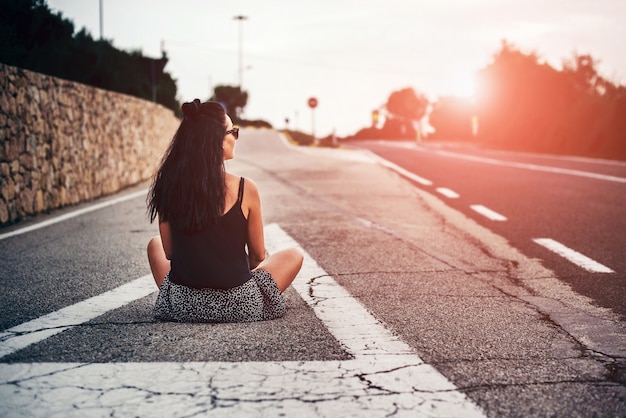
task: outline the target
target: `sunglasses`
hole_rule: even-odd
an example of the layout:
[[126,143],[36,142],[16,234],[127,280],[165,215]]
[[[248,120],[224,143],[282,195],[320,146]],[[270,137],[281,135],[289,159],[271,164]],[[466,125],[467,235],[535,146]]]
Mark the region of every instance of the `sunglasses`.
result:
[[233,134],[234,137],[237,141],[239,134],[239,128],[237,127],[235,127],[230,130],[228,130],[225,132],[225,136],[229,134]]

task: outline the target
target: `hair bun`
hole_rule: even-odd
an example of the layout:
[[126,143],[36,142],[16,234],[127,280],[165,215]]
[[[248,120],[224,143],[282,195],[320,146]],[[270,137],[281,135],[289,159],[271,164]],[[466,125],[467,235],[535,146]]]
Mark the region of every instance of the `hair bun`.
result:
[[201,103],[199,99],[195,99],[191,102],[188,102],[184,103],[181,107],[183,113],[185,117],[193,118],[197,116],[200,112],[201,107]]

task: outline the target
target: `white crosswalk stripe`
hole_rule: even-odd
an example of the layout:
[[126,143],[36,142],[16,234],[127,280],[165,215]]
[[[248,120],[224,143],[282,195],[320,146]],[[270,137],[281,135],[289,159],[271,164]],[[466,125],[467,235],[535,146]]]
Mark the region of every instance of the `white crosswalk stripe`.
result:
[[[353,416],[386,416],[392,414],[412,416],[444,416],[475,417],[484,416],[479,408],[433,367],[423,362],[413,350],[390,331],[331,277],[276,223],[266,226],[266,239],[270,253],[288,247],[299,247],[305,255],[304,267],[292,285],[353,359],[340,361],[129,363],[84,364],[80,363],[32,363],[0,364],[0,416],[10,416],[25,410],[36,416],[84,416],[86,410],[99,415],[128,416],[157,416],[167,411],[168,416],[186,416],[197,414],[205,416],[229,414],[239,416],[279,415],[292,416],[336,416],[348,413]],[[89,319],[89,315],[75,315],[71,321],[60,322],[63,329]],[[53,323],[47,319],[24,327],[23,332],[37,332],[36,326],[46,327]],[[140,278],[141,282],[131,282],[143,290],[146,279]],[[110,304],[110,310],[122,306]],[[101,306],[94,314],[103,314]]]

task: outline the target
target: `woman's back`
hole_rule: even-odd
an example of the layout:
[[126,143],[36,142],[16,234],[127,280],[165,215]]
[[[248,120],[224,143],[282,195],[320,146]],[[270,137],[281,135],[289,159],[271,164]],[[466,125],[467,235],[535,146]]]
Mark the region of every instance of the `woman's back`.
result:
[[170,280],[175,283],[196,288],[228,289],[242,284],[251,278],[250,268],[245,250],[247,239],[247,220],[242,211],[242,204],[245,182],[243,176],[239,182],[238,198],[232,207],[214,225],[210,225],[198,231],[185,231],[172,229],[173,254],[172,255]]

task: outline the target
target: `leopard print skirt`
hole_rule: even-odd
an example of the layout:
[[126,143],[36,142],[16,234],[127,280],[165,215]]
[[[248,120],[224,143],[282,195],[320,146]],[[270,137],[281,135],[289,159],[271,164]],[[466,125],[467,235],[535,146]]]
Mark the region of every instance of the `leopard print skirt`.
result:
[[275,319],[284,316],[286,311],[285,301],[276,283],[270,273],[264,270],[254,270],[252,274],[252,278],[242,285],[227,290],[213,289],[199,289],[173,283],[169,279],[169,272],[166,276],[160,288],[154,310],[154,317],[161,320],[183,322],[209,322],[213,323],[236,322],[249,322]]

